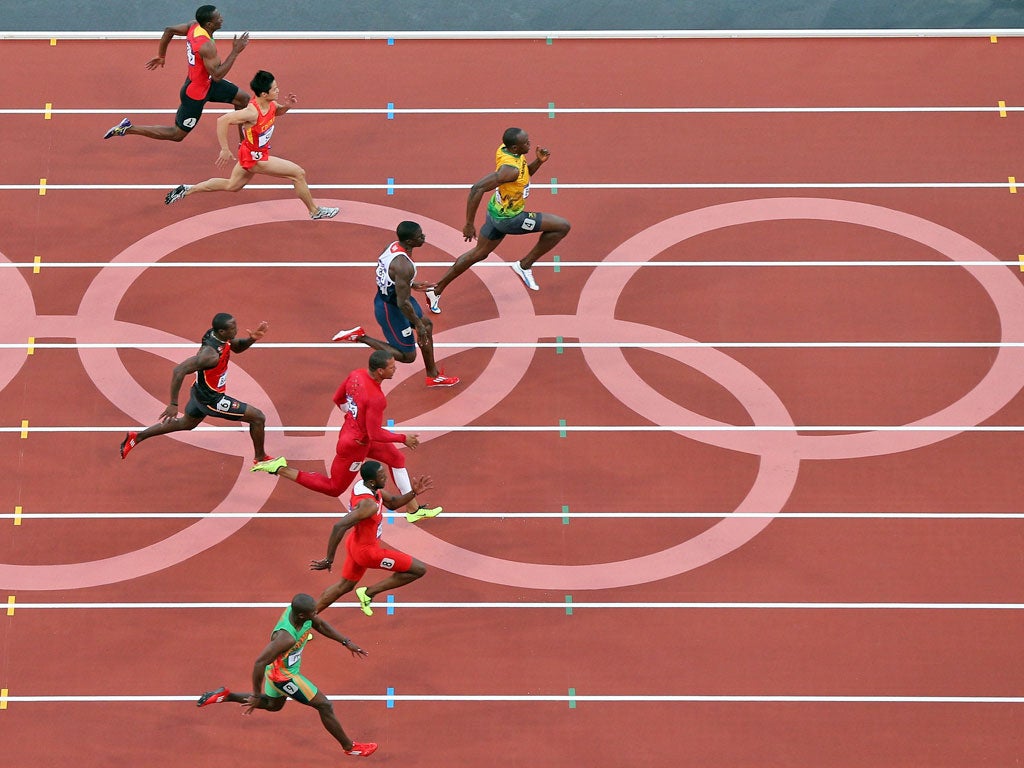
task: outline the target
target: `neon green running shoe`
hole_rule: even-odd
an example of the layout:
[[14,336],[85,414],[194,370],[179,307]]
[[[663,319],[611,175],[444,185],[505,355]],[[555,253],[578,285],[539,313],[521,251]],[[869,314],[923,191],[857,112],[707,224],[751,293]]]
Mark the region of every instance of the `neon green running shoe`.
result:
[[281,468],[287,467],[287,462],[284,456],[279,458],[270,459],[254,463],[251,469],[252,472],[265,472],[276,475]]
[[373,611],[371,607],[372,597],[366,594],[367,588],[365,587],[358,587],[355,591],[357,597],[362,611],[366,616],[373,616]]
[[417,511],[405,514],[406,520],[410,523],[414,523],[426,518],[432,518],[437,516],[444,510],[441,506],[429,508],[425,505],[420,505]]

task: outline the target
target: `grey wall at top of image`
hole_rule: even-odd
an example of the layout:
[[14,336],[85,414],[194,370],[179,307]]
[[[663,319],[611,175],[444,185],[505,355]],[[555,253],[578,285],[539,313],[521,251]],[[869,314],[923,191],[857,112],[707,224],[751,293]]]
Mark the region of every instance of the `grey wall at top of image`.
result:
[[[515,2],[488,0],[308,0],[302,3],[277,0],[226,0],[218,5],[225,17],[225,30],[276,31],[490,31],[689,30],[773,30],[938,29],[1001,30],[1024,29],[1024,0],[522,0]],[[202,0],[160,2],[129,0],[0,0],[0,31],[160,31],[166,26],[189,21]]]

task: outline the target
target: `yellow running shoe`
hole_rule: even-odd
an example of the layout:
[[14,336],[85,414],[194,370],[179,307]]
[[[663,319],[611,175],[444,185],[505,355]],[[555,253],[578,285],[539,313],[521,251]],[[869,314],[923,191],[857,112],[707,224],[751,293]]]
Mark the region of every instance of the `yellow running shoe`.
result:
[[425,505],[420,505],[417,511],[405,514],[406,520],[410,523],[414,523],[426,518],[433,518],[440,514],[443,510],[441,506],[429,508]]
[[373,616],[373,611],[371,607],[372,597],[366,594],[367,588],[365,587],[358,587],[355,591],[358,600],[362,611],[366,616]]

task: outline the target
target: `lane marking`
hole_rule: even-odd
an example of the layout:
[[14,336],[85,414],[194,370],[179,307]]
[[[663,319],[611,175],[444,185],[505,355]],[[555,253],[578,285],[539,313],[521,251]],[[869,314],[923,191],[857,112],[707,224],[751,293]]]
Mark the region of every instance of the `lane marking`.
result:
[[[769,114],[885,114],[902,113],[917,114],[946,113],[950,114],[973,113],[989,113],[998,111],[998,107],[990,105],[902,105],[898,106],[812,106],[804,107],[782,106],[726,107],[558,107],[558,114],[588,114],[603,115],[614,114],[633,115],[637,114],[696,115],[746,114],[754,115]],[[549,107],[479,108],[469,107],[395,108],[391,102],[389,108],[298,108],[289,110],[289,115],[340,115],[344,116],[384,114],[423,115],[440,115],[549,114],[555,102],[549,102]],[[76,115],[144,114],[173,115],[177,111],[173,109],[126,108],[59,108],[51,110],[53,114]],[[42,114],[44,110],[37,108],[0,108],[0,114],[21,115]],[[208,108],[203,111],[209,114],[225,114],[232,110]],[[1007,111],[1024,111],[1024,106],[1009,106]]]
[[568,689],[568,697],[569,709],[576,709],[576,690],[573,686]]
[[[568,513],[568,505],[563,505],[563,512],[445,512],[445,517],[469,519],[550,519],[567,517],[578,519],[672,519],[773,518],[800,520],[847,519],[884,520],[1002,520],[1024,520],[1024,513],[951,513],[929,512],[924,513],[874,512],[782,512],[778,513],[762,512],[578,512]],[[252,512],[151,512],[119,512],[21,513],[22,519],[53,520],[148,519],[249,518]],[[337,519],[340,515],[335,512],[261,512],[259,519]],[[394,520],[403,518],[405,513],[385,512],[384,517]],[[10,519],[12,514],[0,514],[0,519]]]
[[[583,702],[606,703],[632,702],[689,703],[844,703],[975,704],[1024,704],[1024,697],[975,696],[837,695],[774,695],[770,694],[748,695],[579,695],[574,693],[557,695],[533,694],[520,695],[484,694],[461,695],[455,694],[410,694],[398,695],[390,692],[381,695],[365,694],[328,694],[331,700],[368,703],[375,702],[395,703],[400,702]],[[69,695],[9,696],[0,689],[3,701],[22,703],[164,703],[195,702],[195,695]]]
[[14,507],[13,522],[14,526],[21,526],[22,522],[22,512],[23,506],[18,505]]
[[395,689],[392,687],[388,687],[386,695],[386,708],[390,709],[394,708],[395,704]]
[[16,599],[14,595],[9,595],[7,599],[7,616],[14,616],[15,613]]
[[[874,341],[856,342],[813,342],[685,341],[672,342],[658,341],[630,341],[590,342],[567,341],[561,336],[556,336],[555,341],[493,342],[472,341],[460,342],[434,342],[435,348],[462,349],[614,349],[706,349],[729,348],[764,349],[780,348],[785,349],[991,349],[1024,347],[1024,342],[993,341],[989,342],[911,342],[907,341],[887,342]],[[35,342],[35,349],[194,349],[196,344],[178,343],[128,342],[105,342],[93,343],[71,342]],[[260,349],[339,349],[338,343],[298,342],[261,342]],[[27,349],[27,343],[0,343],[0,349]],[[1020,260],[1013,265],[1024,263],[1024,254]]]
[[35,337],[30,336],[28,339],[27,350],[26,354],[30,356],[34,355],[35,347]]
[[[1000,189],[1006,187],[1007,181],[993,182],[752,182],[748,183],[720,182],[693,183],[679,182],[654,182],[560,183],[561,189],[590,190],[847,190],[856,189],[877,190],[900,189]],[[125,191],[166,190],[172,183],[158,184],[51,184],[48,188],[63,191]],[[311,190],[340,191],[386,190],[387,184],[322,183],[308,185]],[[397,190],[465,190],[465,183],[395,184]],[[46,186],[46,179],[41,179],[39,184],[0,184],[0,191],[14,191],[35,190]],[[247,184],[248,190],[292,190],[289,184]],[[550,189],[550,183],[531,183],[531,189]],[[1014,177],[1010,177],[1011,183],[1015,183]]]
[[[831,611],[835,610],[884,611],[1024,611],[1024,603],[989,603],[845,602],[640,602],[575,601],[567,594],[563,601],[530,602],[395,602],[395,607],[414,609],[475,609],[479,610],[536,609],[574,610],[581,609],[608,610],[781,610],[785,611],[796,610]],[[193,610],[258,609],[279,610],[287,605],[282,603],[250,602],[149,602],[111,603],[97,602],[29,603],[19,602],[16,607],[20,610]]]
[[[1010,260],[961,261],[937,260],[828,260],[771,261],[747,260],[689,261],[635,261],[621,260],[599,261],[562,261],[556,254],[550,263],[558,273],[561,267],[626,267],[636,269],[652,267],[845,267],[990,267],[1018,263]],[[230,261],[212,262],[182,262],[164,261],[151,263],[125,261],[112,263],[102,262],[47,262],[48,268],[128,268],[132,269],[149,268],[216,268],[220,269],[233,268],[359,268],[376,267],[376,262],[301,261],[291,262],[234,262]],[[0,268],[20,268],[33,267],[36,273],[42,257],[36,256],[32,262],[0,261]],[[473,265],[473,269],[507,269],[507,262],[485,261]],[[441,267],[451,266],[451,262],[418,262],[418,266]],[[537,261],[533,268],[548,266],[547,262]],[[326,347],[338,348],[337,343],[322,345]],[[997,184],[992,187],[1004,188],[1005,184]]]
[[998,103],[999,111],[999,115],[1002,119],[1007,117],[1006,102],[1001,99]]
[[46,102],[44,110],[44,120],[50,120],[52,115],[52,102]]
[[562,521],[563,525],[569,525],[571,517],[570,514],[570,509],[569,505],[562,505]]
[[[654,425],[568,425],[565,419],[559,419],[559,425],[433,425],[407,424],[406,428],[424,432],[509,433],[537,433],[558,431],[560,437],[566,437],[568,432],[592,433],[671,432],[682,434],[713,433],[786,433],[809,432],[880,432],[931,433],[972,432],[979,433],[1024,432],[1024,425],[949,425],[917,424],[891,425],[731,425],[720,424]],[[39,426],[30,428],[28,420],[23,420],[21,427],[0,427],[0,433],[20,432],[23,440],[31,433],[123,433],[132,426]],[[315,426],[265,426],[265,432],[303,432],[324,433],[323,425]],[[191,431],[198,433],[248,432],[247,426],[200,426]]]
[[46,188],[47,178],[41,178],[39,183],[37,186],[40,196],[45,196],[46,192]]

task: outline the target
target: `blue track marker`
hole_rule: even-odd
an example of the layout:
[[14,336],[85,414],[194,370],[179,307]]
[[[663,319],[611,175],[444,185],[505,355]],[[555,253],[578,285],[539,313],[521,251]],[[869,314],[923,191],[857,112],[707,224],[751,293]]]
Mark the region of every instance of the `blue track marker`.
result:
[[387,195],[394,195],[394,183],[395,181],[393,177],[388,177],[387,182]]
[[387,120],[394,120],[394,102],[388,102],[387,107],[388,112],[387,113]]
[[388,38],[387,41],[387,45],[390,46],[394,46],[395,42],[394,38]]
[[386,602],[387,606],[386,615],[394,615],[395,609],[395,602],[393,594],[388,594]]
[[395,422],[394,419],[388,419],[386,423],[386,424],[389,428],[395,426]]
[[390,709],[394,708],[395,704],[394,698],[395,689],[392,687],[387,687],[387,699],[386,708]]

